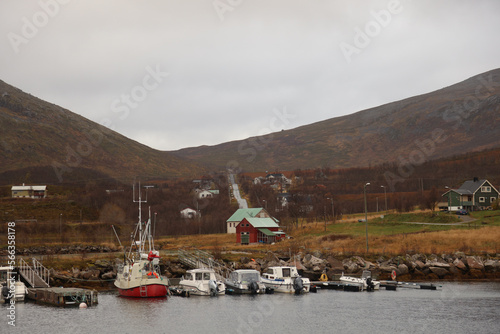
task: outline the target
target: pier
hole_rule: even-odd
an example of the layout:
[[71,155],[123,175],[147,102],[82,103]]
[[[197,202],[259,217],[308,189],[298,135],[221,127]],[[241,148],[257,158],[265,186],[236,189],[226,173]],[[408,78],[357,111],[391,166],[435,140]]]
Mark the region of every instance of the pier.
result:
[[98,294],[96,290],[92,290],[77,288],[65,288],[61,287],[57,288],[28,288],[27,299],[32,300],[38,303],[48,304],[54,306],[64,307],[69,306],[74,306],[78,307],[81,303],[85,303],[88,306],[92,306],[98,304]]
[[388,281],[380,281],[381,285],[380,286],[385,288],[388,290],[396,290],[396,288],[409,288],[414,289],[433,290],[437,290],[438,286],[440,289],[441,287],[442,286],[431,283],[416,283],[408,282]]
[[29,287],[27,291],[26,299],[45,304],[62,307],[71,306],[80,306],[83,302],[87,306],[92,306],[98,304],[98,294],[96,290],[92,290],[77,288],[49,287],[50,275],[49,270],[42,265],[39,261],[33,258],[30,264],[21,258],[19,262],[18,269],[20,275]]

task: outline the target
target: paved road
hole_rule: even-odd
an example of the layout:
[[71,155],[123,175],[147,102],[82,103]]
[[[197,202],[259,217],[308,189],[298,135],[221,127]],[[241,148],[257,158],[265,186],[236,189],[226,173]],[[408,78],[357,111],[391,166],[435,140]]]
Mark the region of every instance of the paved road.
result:
[[240,210],[241,209],[245,209],[249,207],[248,206],[246,199],[241,198],[241,194],[240,193],[239,188],[235,180],[234,174],[229,174],[229,178],[232,189],[233,194],[239,205]]

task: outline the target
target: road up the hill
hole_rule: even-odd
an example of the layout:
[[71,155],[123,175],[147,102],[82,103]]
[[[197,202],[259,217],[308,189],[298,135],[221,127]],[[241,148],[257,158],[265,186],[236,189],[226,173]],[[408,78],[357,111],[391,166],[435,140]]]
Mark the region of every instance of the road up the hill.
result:
[[232,189],[233,194],[239,205],[240,210],[241,209],[245,209],[249,207],[248,206],[246,199],[241,198],[241,194],[240,193],[239,188],[235,180],[234,174],[229,174],[229,178]]

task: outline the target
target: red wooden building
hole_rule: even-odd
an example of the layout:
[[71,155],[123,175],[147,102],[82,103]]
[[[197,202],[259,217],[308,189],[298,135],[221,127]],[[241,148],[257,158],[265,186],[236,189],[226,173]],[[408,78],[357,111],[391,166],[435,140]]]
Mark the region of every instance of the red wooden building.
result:
[[277,223],[271,218],[244,218],[236,227],[237,243],[245,244],[256,243],[271,243],[279,241],[285,238],[286,234],[282,231]]

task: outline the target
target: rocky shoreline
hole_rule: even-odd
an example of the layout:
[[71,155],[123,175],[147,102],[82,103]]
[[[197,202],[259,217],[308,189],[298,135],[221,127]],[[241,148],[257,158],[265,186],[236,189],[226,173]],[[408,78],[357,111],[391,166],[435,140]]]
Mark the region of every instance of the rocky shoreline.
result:
[[[307,253],[300,253],[294,257],[290,258],[278,253],[269,252],[263,257],[253,259],[248,256],[242,256],[239,261],[231,262],[225,262],[226,267],[232,269],[252,268],[264,273],[270,266],[295,265],[302,275],[314,281],[319,279],[322,274],[326,273],[329,280],[337,280],[342,273],[354,276],[360,276],[363,270],[370,270],[375,278],[382,280],[391,280],[391,274],[395,271],[398,281],[414,281],[491,280],[500,279],[500,266],[499,255],[474,256],[459,252],[452,254],[432,255],[419,254],[391,257],[390,258],[381,256],[374,261],[370,261],[358,256],[347,257],[342,259],[337,256],[317,252]],[[51,268],[51,286],[86,286],[103,289],[110,288],[115,277],[117,268],[122,261],[118,259],[89,261],[84,269],[74,267],[69,271],[56,271]],[[162,274],[170,278],[179,278],[189,269],[175,259],[163,259],[160,263]]]

